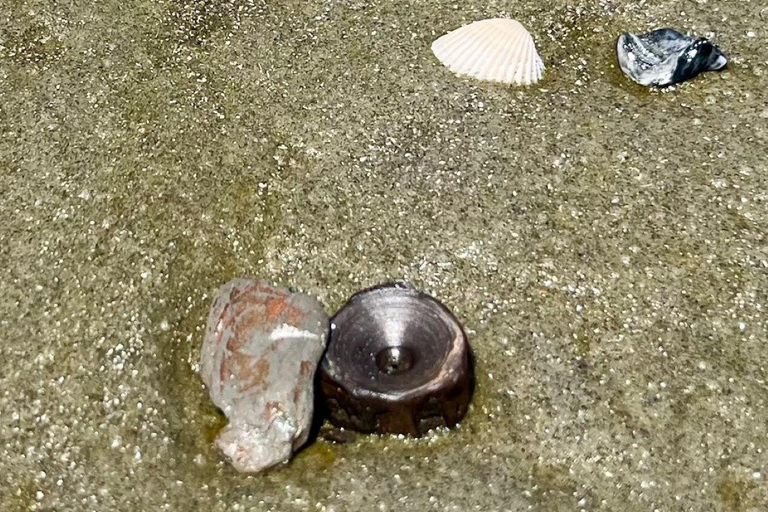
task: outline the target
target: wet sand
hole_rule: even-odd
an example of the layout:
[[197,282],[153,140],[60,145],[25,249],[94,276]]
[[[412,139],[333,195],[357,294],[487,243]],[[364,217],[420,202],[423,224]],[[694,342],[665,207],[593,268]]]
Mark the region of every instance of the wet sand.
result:
[[[60,2],[0,0],[0,431],[0,511],[250,510],[255,511],[685,511],[761,512],[768,502],[768,240],[768,76],[768,11],[757,2],[537,2],[189,1]],[[289,465],[252,478],[235,473],[210,445],[221,423],[196,372],[207,311],[216,288],[234,276],[258,276],[317,295],[331,313],[354,291],[392,279],[403,279],[441,298],[465,324],[474,350],[478,380],[474,405],[460,429],[419,440],[361,437],[349,444],[311,444]],[[547,68],[542,83],[519,90],[456,78],[429,51],[435,37],[475,19],[512,15],[531,30]],[[673,90],[654,93],[627,80],[616,66],[614,44],[622,30],[640,32],[663,26],[712,37],[731,59],[727,71],[706,74]]]

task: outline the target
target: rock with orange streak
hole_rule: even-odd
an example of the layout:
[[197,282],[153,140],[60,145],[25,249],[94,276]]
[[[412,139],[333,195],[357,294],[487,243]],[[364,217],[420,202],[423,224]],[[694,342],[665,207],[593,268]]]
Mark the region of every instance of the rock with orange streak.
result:
[[213,401],[227,416],[229,422],[214,442],[238,470],[253,473],[289,460],[293,452],[307,442],[313,410],[314,375],[327,341],[329,319],[319,302],[314,298],[260,281],[248,279],[234,279],[221,287],[210,312],[201,355],[201,374]]

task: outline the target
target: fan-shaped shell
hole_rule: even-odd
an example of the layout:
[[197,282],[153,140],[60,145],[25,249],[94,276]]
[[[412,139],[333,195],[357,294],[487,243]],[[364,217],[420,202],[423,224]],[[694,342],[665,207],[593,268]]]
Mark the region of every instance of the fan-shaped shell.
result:
[[544,65],[536,50],[532,36],[520,23],[512,19],[499,18],[478,21],[448,33],[433,42],[432,49],[436,57],[447,67],[455,73],[483,80],[511,84],[528,85],[537,82],[543,74]]

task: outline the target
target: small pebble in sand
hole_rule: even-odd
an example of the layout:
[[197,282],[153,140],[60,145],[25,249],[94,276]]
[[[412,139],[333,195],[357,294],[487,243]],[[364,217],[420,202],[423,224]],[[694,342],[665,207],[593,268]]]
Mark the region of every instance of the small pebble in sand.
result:
[[725,67],[728,61],[724,53],[708,39],[691,37],[670,28],[662,28],[639,36],[631,33],[624,33],[618,38],[617,53],[620,66],[623,72],[634,81],[642,85],[662,87],[683,82],[692,78],[703,72],[719,70]]

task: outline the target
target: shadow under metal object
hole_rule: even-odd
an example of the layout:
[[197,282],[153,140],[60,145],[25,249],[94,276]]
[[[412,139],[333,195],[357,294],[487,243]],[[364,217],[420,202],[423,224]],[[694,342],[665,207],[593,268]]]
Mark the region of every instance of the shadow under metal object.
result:
[[463,328],[449,310],[433,297],[402,284],[375,287],[355,294],[331,320],[331,333],[327,351],[320,365],[320,380],[323,397],[332,423],[338,427],[364,432],[393,433],[419,436],[436,427],[453,427],[465,416],[471,396],[473,379],[469,346]]

